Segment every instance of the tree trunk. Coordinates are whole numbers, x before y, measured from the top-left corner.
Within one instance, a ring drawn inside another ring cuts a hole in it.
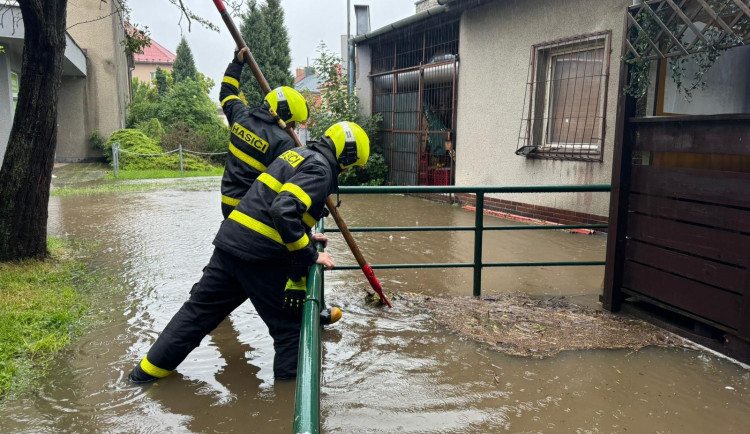
[[[67,0],[19,0],[25,29],[23,61],[17,107],[3,164],[0,170],[0,261],[5,261],[36,257],[41,259],[47,255],[46,242],[49,192],[57,138],[57,107],[64,57]]]

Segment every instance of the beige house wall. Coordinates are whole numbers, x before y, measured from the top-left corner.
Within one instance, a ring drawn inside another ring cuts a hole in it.
[[[619,61],[623,22],[630,0],[600,0],[583,2],[571,0],[546,0],[508,1],[500,0],[466,11],[462,16],[460,27],[460,66],[459,70],[456,132],[457,150],[456,185],[504,185],[609,184],[611,180],[614,134],[618,91]],[[585,162],[533,159],[515,155],[525,96],[531,46],[548,41],[606,30],[612,31],[608,94],[606,104],[606,128],[602,162]],[[509,194],[496,196],[502,199],[604,216],[608,214],[609,195],[605,193],[555,194]]]
[[[79,0],[69,4],[67,20],[70,34],[80,47],[86,51],[87,61],[87,77],[80,80],[86,83],[73,83],[72,88],[61,94],[58,119],[60,134],[56,156],[56,161],[79,161],[83,159],[100,156],[100,153],[90,148],[89,139],[94,130],[106,137],[118,129],[124,128],[127,106],[130,100],[130,84],[128,60],[121,43],[124,39],[124,31],[121,24],[122,18],[118,12],[104,19],[96,19],[110,14],[115,11],[115,2],[102,3],[98,0]],[[78,111],[85,107],[84,113]]]
[[[158,66],[159,67],[164,70],[172,71],[172,64],[143,63],[135,63],[135,67],[132,72],[132,78],[136,78],[140,81],[148,83],[151,83],[151,73],[155,73]]]

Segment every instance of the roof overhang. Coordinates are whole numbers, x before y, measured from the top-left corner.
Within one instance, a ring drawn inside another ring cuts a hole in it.
[[[10,5],[5,13],[0,14],[0,41],[5,45],[17,48],[19,52],[22,52],[25,29],[21,13],[20,7],[14,5]],[[86,76],[87,74],[85,53],[66,31],[66,42],[65,55],[63,69],[63,75],[72,76]]]
[[[87,76],[86,54],[66,31],[66,41],[65,56],[63,70],[63,75],[83,77]]]
[[[406,27],[410,25],[426,19],[430,17],[444,13],[446,10],[446,5],[439,5],[415,14],[377,29],[369,33],[356,36],[350,40],[355,44],[359,44],[398,29]]]
[[[436,6],[410,16],[382,27],[366,34],[358,35],[350,39],[350,43],[367,45],[371,40],[397,30],[425,20],[431,17],[449,12],[455,13],[497,0],[438,0]]]

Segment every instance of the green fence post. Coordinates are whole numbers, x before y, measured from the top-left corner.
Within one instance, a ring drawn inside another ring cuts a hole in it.
[[[321,364],[321,338],[320,311],[323,304],[322,289],[322,281],[323,273],[322,266],[315,264],[310,268],[307,285],[307,295],[304,305],[299,347],[298,366],[298,374],[296,387],[295,404],[294,433],[319,433],[320,423],[320,386]],[[322,244],[317,243],[317,251],[323,251]],[[322,229],[322,223],[317,223],[318,231]]]
[[[481,296],[482,274],[482,252],[483,230],[483,219],[484,197],[484,191],[477,191],[476,193],[475,232],[474,246],[475,244],[474,258],[473,296],[477,297]]]

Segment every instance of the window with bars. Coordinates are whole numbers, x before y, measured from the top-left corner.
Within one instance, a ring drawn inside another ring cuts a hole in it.
[[[595,34],[578,36],[532,46],[525,101],[516,154],[528,157],[601,161],[604,135],[606,99],[606,92],[609,70],[610,32],[604,32]]]

